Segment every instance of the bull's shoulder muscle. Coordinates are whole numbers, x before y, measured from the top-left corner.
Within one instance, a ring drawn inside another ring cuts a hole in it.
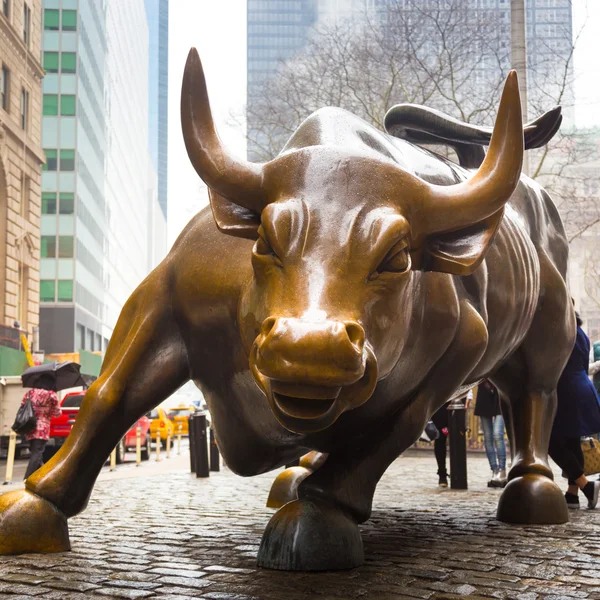
[[[251,276],[251,257],[252,241],[223,234],[217,228],[208,206],[197,214],[181,233],[166,259],[170,263],[172,300],[175,308],[182,312],[184,317],[194,323],[199,323],[209,315],[216,317],[218,312],[235,313],[240,293]]]

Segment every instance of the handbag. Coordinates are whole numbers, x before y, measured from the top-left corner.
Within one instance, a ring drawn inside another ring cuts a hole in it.
[[[432,442],[439,438],[440,433],[433,421],[428,421],[423,432],[419,438],[419,441]]]
[[[584,458],[584,475],[590,475],[600,473],[600,442],[594,438],[591,437],[581,438],[581,447]]]
[[[37,423],[37,419],[30,399],[28,396],[26,400],[19,408],[12,428],[17,434],[25,435],[35,430]]]

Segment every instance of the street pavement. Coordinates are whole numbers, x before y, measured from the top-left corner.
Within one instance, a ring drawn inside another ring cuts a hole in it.
[[[485,487],[490,474],[484,454],[472,453],[468,456],[469,491],[439,490],[432,451],[412,451],[399,459],[389,469],[377,489],[372,519],[361,527],[365,548],[365,566],[345,572],[295,573],[264,570],[256,567],[256,555],[262,532],[273,512],[264,506],[273,474],[243,479],[224,469],[205,480],[190,475],[187,451],[156,464],[154,457],[142,466],[124,465],[112,473],[103,470],[86,512],[70,521],[72,553],[0,557],[0,598],[23,599],[90,600],[111,598],[181,600],[188,598],[223,600],[376,599],[380,600],[494,598],[518,600],[600,598],[600,509],[571,512],[571,523],[559,526],[512,526],[497,522],[494,517],[499,491]],[[1,491],[16,489],[6,485]]]

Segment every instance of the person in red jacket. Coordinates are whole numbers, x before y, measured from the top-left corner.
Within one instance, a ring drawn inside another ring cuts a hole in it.
[[[53,391],[35,388],[28,391],[24,396],[21,404],[24,404],[29,398],[36,417],[36,426],[34,430],[26,435],[26,439],[30,442],[30,460],[24,478],[26,479],[44,464],[43,457],[43,453],[48,440],[50,436],[50,421],[53,416],[59,416],[61,413],[57,394]]]

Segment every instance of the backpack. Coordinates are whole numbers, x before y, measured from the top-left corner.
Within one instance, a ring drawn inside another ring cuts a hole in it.
[[[37,423],[37,419],[29,396],[30,392],[28,392],[28,396],[26,400],[19,408],[12,428],[17,434],[24,435],[30,433],[35,430]]]

